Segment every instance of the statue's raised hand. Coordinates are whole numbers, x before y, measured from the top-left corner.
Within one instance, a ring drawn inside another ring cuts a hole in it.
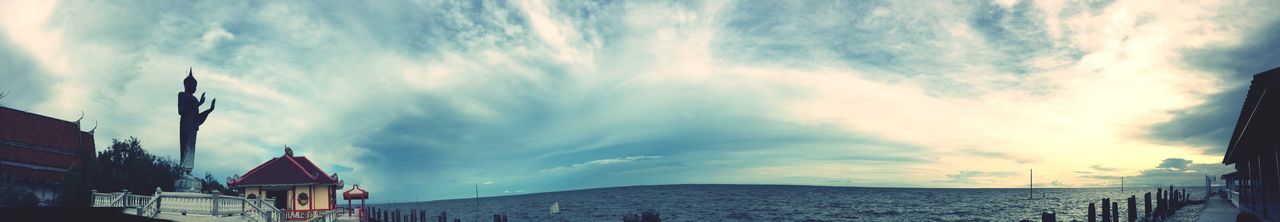
[[[211,102],[211,104],[209,110],[212,111],[216,106],[216,98],[214,98]]]
[[[199,100],[199,103],[203,103],[205,100],[205,93],[202,93]]]

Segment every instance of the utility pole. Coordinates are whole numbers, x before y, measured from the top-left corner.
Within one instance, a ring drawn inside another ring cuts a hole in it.
[[[475,191],[476,199],[475,197],[476,210],[475,219],[476,221],[480,221],[480,213],[479,202],[478,185],[480,184],[476,184],[475,187]]]

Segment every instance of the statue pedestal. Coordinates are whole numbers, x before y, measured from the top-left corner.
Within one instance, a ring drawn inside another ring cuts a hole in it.
[[[184,173],[174,182],[174,192],[185,192],[200,193],[202,188],[202,183],[196,178],[188,173]]]

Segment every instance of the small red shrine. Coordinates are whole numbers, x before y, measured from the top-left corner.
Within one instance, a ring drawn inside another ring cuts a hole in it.
[[[369,196],[368,192],[360,188],[358,184],[355,184],[350,190],[343,192],[343,198],[348,201],[348,207],[351,208],[351,199],[357,199],[361,200],[361,205],[358,209],[364,210],[365,200],[367,200]]]

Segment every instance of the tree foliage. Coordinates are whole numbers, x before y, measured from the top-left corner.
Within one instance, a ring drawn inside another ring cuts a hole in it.
[[[0,175],[0,207],[30,207],[37,206],[40,200],[38,198],[33,192],[19,186],[15,178]]]
[[[224,195],[239,195],[236,191],[228,188],[222,183],[215,179],[212,174],[208,173],[201,179],[199,179],[202,185],[202,192],[209,193],[213,191],[217,191]]]
[[[72,167],[64,178],[61,195],[58,199],[59,205],[72,207],[83,206],[90,206],[92,199],[90,190],[96,190],[100,192],[117,192],[127,188],[132,193],[144,195],[152,195],[157,188],[164,190],[172,190],[173,182],[180,176],[180,171],[177,165],[171,160],[153,155],[144,150],[137,138],[131,137],[125,140],[113,139],[112,144],[108,149],[97,153],[96,157],[87,160],[78,165]]]

